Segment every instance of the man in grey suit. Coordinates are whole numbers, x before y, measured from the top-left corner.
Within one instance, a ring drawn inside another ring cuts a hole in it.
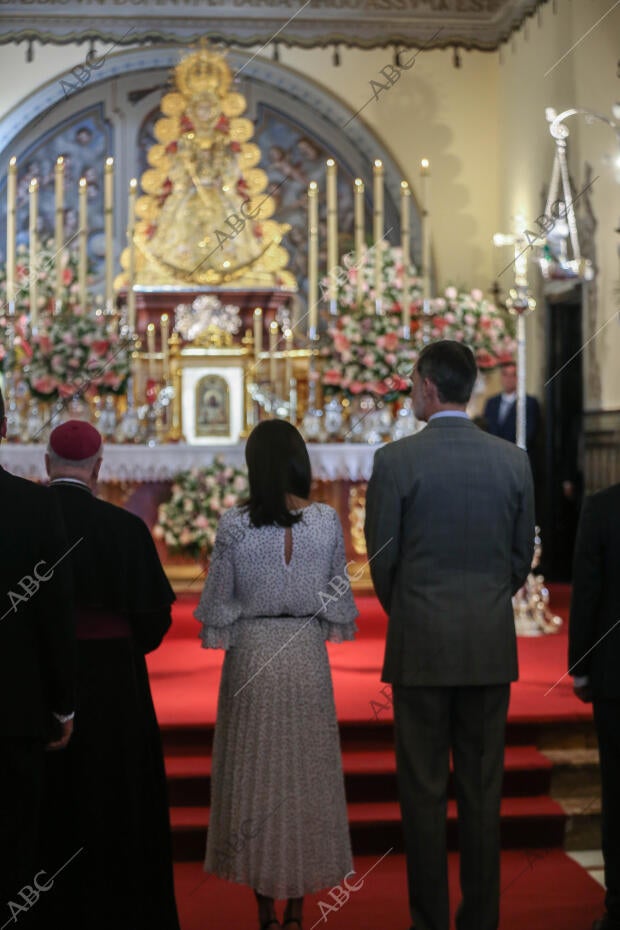
[[[458,342],[446,340],[428,345],[420,355],[413,378],[414,415],[429,424],[419,433],[385,446],[376,453],[366,501],[366,541],[375,590],[389,618],[382,682],[392,683],[399,790],[406,847],[411,917],[415,930],[449,930],[449,906],[445,825],[450,751],[453,757],[459,821],[462,901],[457,914],[457,930],[496,930],[499,921],[500,815],[505,729],[511,682],[518,677],[516,641],[511,598],[527,578],[533,554],[534,516],[532,475],[526,453],[510,443],[477,429],[465,412],[478,371],[472,351]]]

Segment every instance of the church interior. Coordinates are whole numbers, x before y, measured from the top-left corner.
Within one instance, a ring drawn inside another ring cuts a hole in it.
[[[363,886],[345,899],[309,896],[306,926],[389,930],[407,927],[406,871],[393,749],[393,705],[380,673],[387,618],[373,592],[364,534],[366,492],[376,449],[422,430],[411,401],[411,374],[424,345],[447,337],[473,349],[479,374],[467,412],[479,425],[527,449],[535,485],[537,536],[532,573],[513,601],[520,669],[509,708],[501,816],[503,930],[581,930],[600,914],[604,897],[598,752],[591,708],[574,696],[566,661],[574,545],[583,499],[620,481],[620,4],[608,0],[228,0],[1,0],[0,16],[0,377],[8,425],[0,465],[17,476],[44,483],[49,432],[67,419],[90,421],[104,438],[98,495],[145,520],[176,596],[171,631],[147,661],[166,765],[178,911],[182,929],[249,927],[249,907],[234,885],[202,871],[222,652],[200,650],[194,615],[221,515],[248,494],[244,443],[255,425],[274,416],[295,424],[307,443],[313,473],[312,498],[332,505],[339,514],[359,616],[356,642],[328,646],[341,742],[352,848]],[[459,843],[453,787],[447,813],[450,881],[456,911]]]

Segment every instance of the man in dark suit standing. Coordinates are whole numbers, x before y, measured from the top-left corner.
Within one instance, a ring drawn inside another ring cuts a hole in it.
[[[389,620],[382,680],[393,685],[397,765],[406,849],[411,916],[415,930],[449,930],[449,911],[445,822],[450,749],[453,755],[459,821],[462,901],[457,916],[457,930],[496,930],[499,919],[500,813],[505,727],[511,682],[518,677],[516,641],[511,597],[524,582],[530,568],[534,542],[533,488],[527,456],[522,450],[476,428],[465,412],[477,374],[473,352],[458,342],[446,340],[429,345],[421,352],[413,377],[414,415],[429,424],[419,434],[388,444],[377,452],[367,494],[366,523],[367,550],[375,589]]]
[[[517,371],[515,362],[509,362],[502,365],[500,372],[502,384],[502,392],[488,398],[483,414],[489,433],[512,442],[516,442]],[[537,399],[528,393],[526,397],[526,444],[527,452],[531,457],[535,450],[541,419],[540,407]]]
[[[0,467],[0,511],[3,517],[0,541],[0,736],[2,744],[0,755],[0,926],[13,917],[27,924],[31,907],[36,927],[37,890],[20,895],[25,886],[32,888],[34,876],[44,869],[47,877],[64,863],[43,861],[38,848],[39,821],[45,748],[65,748],[73,729],[75,658],[75,642],[70,575],[66,556],[80,540],[66,538],[59,506],[52,491],[10,474]],[[0,392],[0,440],[6,436],[5,404]],[[38,884],[47,884],[47,878],[39,876]]]
[[[605,866],[606,902],[606,915],[594,924],[595,930],[620,930],[620,674],[620,555],[620,483],[587,498],[582,509],[575,548],[569,634],[569,671],[574,677],[574,689],[578,697],[585,702],[592,701],[599,748],[602,791],[602,848]]]

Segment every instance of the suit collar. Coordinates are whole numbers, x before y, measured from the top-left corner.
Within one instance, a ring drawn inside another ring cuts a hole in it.
[[[476,429],[477,427],[475,423],[471,420],[472,419],[454,416],[447,416],[433,419],[427,423],[426,429],[461,428],[469,429],[472,428]]]

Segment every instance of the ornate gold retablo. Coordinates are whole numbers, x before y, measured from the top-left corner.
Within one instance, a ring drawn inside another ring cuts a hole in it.
[[[252,142],[253,122],[242,116],[247,106],[243,95],[232,89],[233,76],[223,53],[206,46],[183,59],[173,71],[174,90],[161,98],[161,117],[153,128],[157,141],[148,152],[148,167],[141,179],[142,195],[136,203],[136,284],[148,286],[268,287],[297,291],[294,275],[286,269],[288,254],[279,244],[290,227],[272,219],[276,203],[267,191],[268,177],[258,166],[261,156],[259,147]],[[116,278],[116,288],[125,288],[129,282],[125,273]],[[128,269],[128,249],[121,256],[121,268]]]

